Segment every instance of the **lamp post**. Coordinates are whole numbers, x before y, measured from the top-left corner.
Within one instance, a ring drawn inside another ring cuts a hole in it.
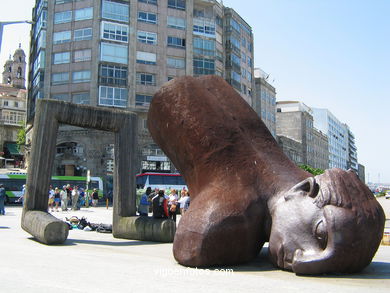
[[[7,25],[14,24],[25,23],[32,24],[32,21],[24,20],[26,21],[12,21],[4,22],[0,22],[0,54],[1,52],[2,38],[4,26]]]

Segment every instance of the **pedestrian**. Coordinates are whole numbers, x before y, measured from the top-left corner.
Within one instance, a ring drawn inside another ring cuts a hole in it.
[[[96,188],[94,188],[91,196],[92,198],[92,206],[95,207],[97,206],[99,198],[99,196],[98,192]]]
[[[4,208],[6,197],[6,192],[3,184],[0,184],[0,215],[5,215],[5,206]]]
[[[181,197],[179,201],[178,201],[180,205],[180,213],[182,217],[188,208],[189,203],[190,199],[189,194],[184,188],[181,193]]]
[[[61,203],[61,207],[62,211],[67,211],[68,201],[68,196],[66,188],[66,186],[64,185],[61,192],[60,191]]]
[[[78,203],[79,195],[78,186],[74,186],[73,190],[72,191],[72,210],[74,211],[78,210]]]
[[[26,191],[26,186],[25,183],[22,187],[21,195],[16,202],[21,202],[23,207],[24,203],[24,199]]]
[[[159,190],[158,194],[154,197],[152,201],[153,209],[153,217],[156,218],[168,218],[169,216],[167,204],[167,200],[165,197],[164,190]]]
[[[85,192],[83,188],[80,188],[79,191],[78,209],[82,208],[80,207],[83,206],[85,205]]]
[[[67,184],[66,188],[67,196],[67,201],[68,207],[70,204],[70,207],[72,203],[72,199],[71,195],[72,193],[72,189],[70,185],[71,184]]]
[[[150,204],[150,200],[149,197],[151,193],[152,192],[151,187],[147,187],[146,191],[141,197],[140,203],[139,206],[138,211],[141,217],[142,216],[148,216],[149,208]]]
[[[58,212],[60,201],[61,200],[60,191],[58,187],[56,187],[54,191],[54,199],[55,211]]]
[[[52,186],[51,184],[49,188],[48,204],[48,208],[52,213],[54,210],[54,191]]]
[[[177,193],[175,189],[170,190],[170,194],[168,200],[168,204],[169,218],[174,219],[172,220],[176,222],[176,218],[178,201],[178,197]]]

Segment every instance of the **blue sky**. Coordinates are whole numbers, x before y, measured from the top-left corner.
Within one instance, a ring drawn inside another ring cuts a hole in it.
[[[270,74],[270,78],[277,91],[277,100],[299,100],[312,107],[328,108],[339,120],[349,125],[356,138],[359,162],[366,166],[366,179],[390,183],[390,162],[388,151],[390,144],[390,135],[388,129],[390,125],[390,16],[390,0],[259,0],[225,0],[223,5],[234,8],[252,27],[254,34],[255,67],[259,67]],[[27,53],[29,42],[29,25],[6,26],[3,38],[3,43],[0,60],[2,66],[9,54],[13,53],[20,41]],[[0,10],[0,21],[30,19],[34,0],[12,0],[13,7],[18,7],[18,11],[14,11],[8,5]]]
[[[253,28],[255,42],[255,64],[270,74],[269,80],[275,80],[273,84],[277,91],[277,100],[299,100],[312,107],[328,108],[340,121],[347,123],[355,135],[358,152],[358,159],[366,168],[366,180],[375,181],[390,182],[390,164],[389,155],[390,137],[388,129],[390,125],[390,16],[390,0],[372,0],[368,1],[352,0],[248,0],[244,1],[224,0],[224,5],[234,8]]]

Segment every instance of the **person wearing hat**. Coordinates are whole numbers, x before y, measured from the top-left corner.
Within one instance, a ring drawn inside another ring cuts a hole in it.
[[[0,184],[0,215],[5,215],[5,209],[4,207],[6,198],[6,194],[5,189],[3,184]]]

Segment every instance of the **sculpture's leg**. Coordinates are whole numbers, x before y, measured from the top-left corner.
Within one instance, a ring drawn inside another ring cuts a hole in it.
[[[231,201],[214,200],[216,192],[238,192],[234,189],[226,190],[216,188],[202,191],[191,204],[190,208],[181,219],[175,238],[173,249],[175,259],[182,265],[201,267],[203,266],[218,265],[239,264],[250,260],[257,256],[261,249],[265,241],[265,235],[262,234],[264,219],[263,205],[258,201],[251,201],[248,205],[242,206],[234,206]],[[206,200],[207,206],[203,205]]]
[[[52,114],[58,112],[47,104],[38,103],[36,108],[35,125],[33,132],[33,137],[30,164],[28,171],[27,184],[26,188],[27,190],[24,201],[24,205],[22,217],[22,228],[33,236],[39,241],[46,244],[54,244],[63,243],[67,238],[69,230],[67,224],[59,220],[47,212],[48,206],[48,193],[55,152],[58,124],[54,114]]]

